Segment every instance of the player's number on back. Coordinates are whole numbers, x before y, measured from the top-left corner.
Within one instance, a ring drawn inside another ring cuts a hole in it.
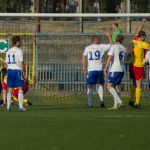
[[[8,64],[16,64],[15,58],[15,54],[9,54],[8,57]]]
[[[120,61],[124,61],[125,57],[125,53],[124,52],[120,52],[119,57]]]
[[[95,51],[93,54],[93,52],[89,52],[89,60],[99,60],[100,58],[100,52],[99,51]]]

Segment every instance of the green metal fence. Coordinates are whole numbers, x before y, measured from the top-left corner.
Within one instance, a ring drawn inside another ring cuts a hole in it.
[[[91,43],[91,38],[93,34],[67,33],[62,34],[58,33],[49,33],[51,34],[43,33],[39,33],[41,34],[37,34],[37,39],[36,43],[37,49],[37,65],[36,63],[37,69],[37,74],[36,72],[37,78],[37,82],[36,86],[38,90],[50,91],[71,92],[77,92],[84,93],[86,92],[85,77],[83,74],[82,69],[82,64],[81,62],[82,54],[84,50],[85,46],[86,46]],[[128,52],[126,56],[126,61],[124,65],[124,69],[125,73],[123,80],[121,89],[124,91],[128,91],[130,89],[131,81],[129,78],[129,66],[128,68],[131,51],[131,41],[133,37],[133,35],[125,35],[125,39],[124,44],[127,48]],[[144,81],[143,88],[148,91],[147,83],[148,79],[148,67],[145,67],[146,71],[145,72],[145,77],[146,77]],[[108,43],[108,42],[104,35],[100,35],[101,37],[102,43]],[[148,39],[149,41],[149,37],[148,35]]]
[[[10,42],[13,35],[20,35],[23,41],[23,45],[22,47],[24,51],[26,67],[26,75],[30,80],[33,85],[34,83],[34,79],[36,74],[36,88],[32,85],[31,90],[46,91],[50,91],[53,93],[61,92],[59,93],[68,92],[75,93],[77,92],[82,93],[86,92],[85,76],[83,75],[82,68],[82,63],[81,61],[83,52],[85,47],[91,43],[91,38],[93,34],[69,33],[39,33],[35,35],[27,33],[15,33],[13,34],[1,33],[1,39],[9,39]],[[126,56],[126,61],[124,65],[124,69],[125,73],[123,80],[122,87],[121,87],[123,91],[128,91],[130,88],[131,81],[129,78],[129,71],[128,66],[130,57],[131,49],[131,40],[133,37],[133,35],[125,35],[125,39],[124,44],[128,50],[128,54]],[[144,90],[148,90],[147,84],[148,78],[148,66],[145,66],[145,78],[143,86]],[[104,35],[100,35],[102,43],[109,43]],[[5,53],[1,53],[1,59],[5,60]],[[5,66],[5,63],[1,61],[1,67]],[[150,39],[150,35],[147,38],[148,42]]]

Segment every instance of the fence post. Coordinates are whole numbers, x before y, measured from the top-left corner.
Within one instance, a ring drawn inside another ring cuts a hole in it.
[[[131,18],[129,17],[127,17],[127,34],[130,34],[131,32]],[[131,11],[131,4],[130,0],[126,0],[127,9],[127,13],[130,13]]]
[[[83,18],[81,17],[79,18],[80,26],[80,32],[83,33]],[[82,0],[80,0],[79,6],[79,10],[81,14],[82,12]]]
[[[38,75],[39,71],[38,58],[38,33],[36,33],[35,36],[35,54],[36,52],[35,57],[35,64],[36,70],[35,68],[36,75],[36,79],[35,90],[38,90],[39,85],[38,84]]]

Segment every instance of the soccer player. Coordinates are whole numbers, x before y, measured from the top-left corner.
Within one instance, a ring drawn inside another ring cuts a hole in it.
[[[24,111],[23,106],[23,101],[24,97],[23,92],[23,88],[24,82],[22,74],[24,64],[23,61],[23,52],[21,48],[20,50],[20,47],[22,43],[21,38],[18,36],[14,36],[12,39],[12,48],[9,49],[6,54],[7,72],[7,111],[10,111],[11,100],[13,88],[17,87],[19,91],[18,97],[19,101],[19,111]]]
[[[115,44],[116,43],[116,39],[118,35],[122,35],[122,31],[119,27],[119,24],[117,23],[113,23],[111,27],[112,29],[112,43]]]
[[[111,33],[112,39],[112,43],[115,44],[116,43],[116,39],[118,35],[122,35],[122,31],[119,27],[119,25],[116,21],[115,23],[113,23],[111,27],[112,31],[112,35]],[[120,94],[120,90],[118,89],[120,89],[118,84],[117,86],[116,84],[115,88],[118,93],[119,94]]]
[[[14,101],[18,103],[19,102],[18,98],[19,90],[16,88],[14,88],[12,93],[12,97]],[[28,86],[29,84],[27,79],[24,79],[23,92],[24,96],[28,91]],[[24,108],[27,106],[32,106],[32,103],[26,98],[23,99]]]
[[[7,70],[5,67],[1,69],[2,79],[2,97],[3,101],[1,105],[4,106],[6,105],[6,97],[7,93],[6,95],[7,91]],[[18,94],[19,92],[17,88],[14,88],[12,94],[12,100],[18,103],[19,102],[18,99]],[[28,91],[28,84],[29,86],[28,80],[24,78],[24,82],[23,91],[25,95]],[[24,105],[24,109],[25,107],[25,106],[29,105],[30,106],[33,104],[27,99],[25,97],[23,101]]]
[[[143,78],[144,78],[144,74],[145,56],[145,52],[146,50],[150,50],[150,46],[146,41],[145,43],[146,33],[143,31],[141,31],[143,26],[144,26],[145,20],[143,20],[142,23],[139,28],[137,34],[132,41],[132,45],[133,45],[132,49],[132,53],[131,56],[129,69],[130,73],[130,78],[132,79],[133,83],[133,84],[130,90],[130,96],[129,105],[137,109],[140,105],[140,101],[142,90],[141,90]],[[134,94],[136,99],[134,103]]]
[[[2,82],[1,80],[2,86],[2,98],[3,102],[2,106],[5,106],[6,104],[6,97],[7,93],[6,95],[7,91],[7,84],[6,86],[7,78],[7,69],[6,68],[2,68],[1,71],[1,76]]]
[[[108,90],[112,95],[114,99],[114,106],[110,109],[116,109],[124,105],[118,94],[117,89],[116,91],[116,86],[120,85],[123,77],[124,76],[123,67],[124,57],[125,59],[126,48],[122,45],[124,38],[122,35],[118,35],[116,39],[116,44],[113,44],[110,49],[108,53],[108,56],[106,64],[104,70],[106,75],[108,70],[109,70],[108,78],[107,83],[107,88]]]
[[[148,73],[149,77],[148,78],[148,87],[150,87],[150,52],[149,50],[146,54],[146,63],[148,63],[149,67],[148,68],[149,72]]]
[[[104,54],[108,51],[112,43],[110,34],[108,33],[106,33],[106,37],[108,38],[110,44],[100,44],[100,37],[95,35],[92,38],[92,44],[86,47],[83,54],[83,71],[84,73],[87,77],[86,81],[87,85],[87,94],[88,98],[87,105],[88,108],[92,108],[93,106],[93,90],[96,84],[97,84],[98,88],[98,92],[100,99],[100,103],[101,107],[105,107],[103,97],[103,86],[104,82],[103,71],[103,58]]]

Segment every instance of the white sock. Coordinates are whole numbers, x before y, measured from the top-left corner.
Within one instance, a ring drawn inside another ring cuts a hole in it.
[[[23,91],[19,91],[18,96],[19,104],[19,108],[22,109],[23,109],[23,100],[24,98]]]
[[[12,94],[8,92],[7,95],[7,109],[10,109],[11,101]]]
[[[93,89],[89,88],[87,90],[88,102],[87,101],[88,106],[93,106]]]
[[[114,99],[114,105],[116,105],[118,103],[122,103],[122,102],[119,96],[118,95],[117,91],[112,87],[109,89],[109,91],[112,95]]]
[[[103,86],[102,85],[98,85],[98,94],[100,98],[100,101],[104,102],[102,101],[104,101],[103,98]]]

